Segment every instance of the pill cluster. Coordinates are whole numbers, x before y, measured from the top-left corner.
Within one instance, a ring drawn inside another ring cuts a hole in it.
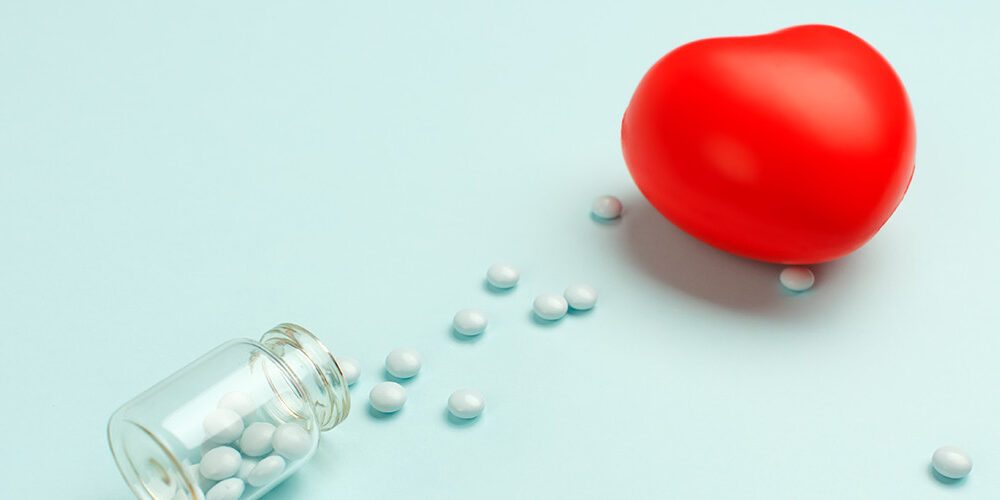
[[[533,311],[539,318],[549,321],[557,321],[566,315],[570,308],[581,311],[592,309],[597,302],[597,292],[593,287],[583,284],[577,284],[567,288],[562,295],[551,293],[544,293],[537,296],[533,303]]]
[[[372,388],[369,394],[369,403],[372,409],[383,414],[389,414],[397,412],[402,409],[407,400],[407,393],[405,387],[394,381],[385,381],[377,384]],[[415,377],[419,372],[422,366],[422,360],[420,355],[417,351],[407,348],[398,348],[390,352],[385,359],[385,369],[388,374],[398,379],[409,379]],[[447,403],[449,411],[458,418],[471,419],[478,417],[482,412],[485,406],[485,399],[480,392],[469,389],[459,389],[450,396]],[[352,368],[357,374],[360,370],[356,364]],[[349,385],[358,379],[355,375]]]
[[[556,293],[543,293],[536,296],[532,303],[532,311],[539,320],[546,322],[561,320],[570,310],[585,311],[595,307],[598,296],[596,289],[588,284],[575,284],[566,288],[561,295]],[[407,389],[396,381],[388,380],[374,385],[369,394],[369,405],[378,413],[393,413],[401,410],[407,400]],[[420,354],[411,349],[399,348],[389,353],[385,360],[385,371],[392,377],[405,380],[416,376],[422,365]],[[459,389],[452,393],[446,404],[450,413],[459,418],[475,418],[481,414],[485,405],[485,399],[481,393],[472,389]],[[485,332],[489,324],[486,312],[476,308],[468,308],[457,311],[452,319],[452,328],[457,335],[465,337],[479,336]],[[516,266],[506,263],[495,263],[487,269],[485,278],[488,286],[496,290],[510,290],[518,284],[521,274]],[[808,290],[815,283],[813,272],[807,268],[795,266],[786,268],[780,273],[779,280],[785,288],[797,292]],[[596,219],[608,221],[622,217],[623,203],[615,196],[605,195],[595,199],[591,206],[591,213]],[[360,374],[360,365],[353,358],[342,358],[339,363],[348,384],[353,386]]]
[[[198,487],[206,500],[238,500],[245,492],[270,484],[281,475],[292,462],[306,457],[312,449],[313,440],[309,431],[297,421],[288,422],[272,421],[261,415],[257,404],[251,396],[245,392],[235,391],[226,394],[219,401],[217,407],[209,412],[203,420],[204,442],[201,448],[201,456],[198,462],[185,461],[186,473],[190,482]]]
[[[401,411],[407,400],[407,389],[399,383],[417,376],[422,366],[422,358],[417,351],[407,348],[396,348],[387,355],[384,362],[385,370],[391,379],[373,385],[369,393],[369,406],[380,414],[389,414]],[[578,283],[567,288],[562,295],[549,293],[538,295],[533,302],[533,313],[545,321],[556,321],[565,316],[570,308],[577,310],[589,310],[596,304],[597,292],[592,286]],[[454,417],[461,419],[473,419],[481,415],[485,407],[485,397],[478,390],[463,388],[453,392],[448,399],[447,408]],[[452,327],[457,336],[472,337],[485,333],[489,323],[486,313],[476,308],[465,308],[455,313],[452,319]],[[516,286],[520,279],[520,272],[515,266],[505,263],[495,263],[486,270],[486,281],[489,286],[498,290],[510,289]],[[361,371],[359,363],[352,358],[339,358],[338,363],[348,385],[352,385],[358,380]],[[601,211],[604,215],[617,217],[621,213],[619,201],[617,211]],[[608,203],[615,204],[604,200],[602,207]]]

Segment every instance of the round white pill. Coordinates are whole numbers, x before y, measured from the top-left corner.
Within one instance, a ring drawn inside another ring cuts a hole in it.
[[[348,357],[339,357],[336,361],[348,386],[353,385],[359,379],[361,371],[360,363],[356,359]]]
[[[243,480],[236,478],[231,478],[220,482],[211,488],[205,495],[205,500],[237,500],[243,494],[245,487]]]
[[[242,419],[238,413],[230,409],[215,409],[208,414],[204,420],[203,425],[206,437],[209,441],[220,444],[225,444],[230,443],[240,437],[244,427]]]
[[[535,298],[533,304],[533,309],[536,315],[541,318],[547,320],[557,320],[561,318],[567,313],[568,307],[567,301],[563,296],[551,293],[544,293]]]
[[[404,348],[397,348],[390,352],[385,359],[385,366],[388,373],[393,376],[399,378],[410,378],[416,375],[419,371],[421,367],[421,357],[418,352],[412,349]]]
[[[221,398],[218,404],[218,408],[231,410],[235,412],[242,418],[246,418],[254,414],[257,409],[257,404],[248,393],[240,391],[234,391],[228,393]]]
[[[491,285],[498,288],[505,289],[511,288],[515,286],[519,280],[520,274],[518,269],[512,265],[500,263],[497,263],[490,266],[487,271],[486,278]]]
[[[809,269],[805,267],[795,266],[785,268],[780,272],[779,279],[782,285],[789,290],[799,292],[807,290],[813,286],[815,279],[813,272]]]
[[[602,219],[614,219],[621,216],[623,209],[622,203],[617,197],[606,195],[595,199],[592,205],[592,213],[596,216]]]
[[[281,475],[285,468],[285,462],[283,458],[275,454],[260,461],[251,471],[246,480],[248,484],[254,487],[260,487],[269,483]]]
[[[938,448],[933,454],[931,461],[933,468],[940,474],[945,477],[953,479],[959,479],[968,475],[972,468],[972,461],[970,455],[963,450],[952,446],[946,446]]]
[[[485,400],[483,395],[479,392],[472,389],[460,389],[453,392],[448,400],[448,408],[451,413],[458,418],[469,419],[477,417],[481,414],[485,406]]]
[[[311,436],[307,430],[302,426],[293,422],[289,422],[283,424],[276,429],[273,436],[273,448],[276,453],[290,460],[294,460],[305,457],[312,449],[312,441]]]
[[[564,297],[571,308],[578,310],[589,310],[595,306],[597,299],[597,291],[591,286],[584,284],[577,284],[569,287],[564,291]]]
[[[205,453],[198,467],[201,475],[208,479],[215,480],[220,480],[231,477],[237,473],[242,463],[242,458],[239,452],[233,448],[228,446],[221,446],[212,449]]]
[[[258,457],[269,453],[272,449],[272,441],[276,428],[274,425],[264,422],[258,422],[252,424],[246,428],[239,441],[239,447],[243,454],[252,457]]]
[[[479,309],[469,308],[458,311],[453,318],[453,327],[455,331],[463,335],[472,336],[481,334],[487,328],[488,321],[485,313]]]
[[[374,386],[370,392],[369,398],[371,407],[376,410],[383,413],[392,413],[400,410],[406,402],[407,397],[405,388],[394,382],[382,382]]]

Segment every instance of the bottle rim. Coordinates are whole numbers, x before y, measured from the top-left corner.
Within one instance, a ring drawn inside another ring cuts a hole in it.
[[[291,323],[281,323],[264,334],[259,341],[262,346],[279,360],[299,379],[308,399],[312,404],[320,429],[325,432],[339,425],[350,413],[350,395],[346,381],[336,359],[322,341],[310,331],[299,325]],[[305,368],[290,366],[283,352],[287,347],[299,358],[307,361]],[[308,379],[314,383],[306,383]]]

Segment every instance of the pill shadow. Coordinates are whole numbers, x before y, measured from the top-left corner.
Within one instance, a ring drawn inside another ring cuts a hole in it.
[[[657,212],[645,199],[640,196],[628,201],[629,213],[623,218],[628,259],[645,274],[677,290],[699,299],[733,309],[755,312],[767,312],[778,308],[786,296],[778,281],[781,266],[748,259],[727,253],[705,244],[682,231]]]
[[[384,413],[374,409],[371,405],[367,405],[367,409],[369,416],[376,420],[381,421],[387,421],[392,420],[398,417],[402,410],[390,413]]]
[[[448,329],[448,334],[455,340],[461,343],[474,344],[480,342],[482,338],[486,332],[475,335],[468,336],[460,333],[451,326],[449,324]]]
[[[509,288],[501,288],[491,285],[488,280],[484,279],[482,283],[483,289],[488,292],[495,295],[508,295],[514,292],[517,287],[516,285]]]
[[[567,315],[573,316],[584,317],[593,313],[594,308],[586,309],[585,310],[575,309],[571,307],[568,310]]]
[[[419,375],[419,374],[412,376],[414,377],[404,378],[397,377],[391,374],[385,369],[383,369],[383,373],[385,381],[394,382],[404,386],[414,381]]]
[[[465,428],[470,426],[474,424],[480,420],[480,416],[475,417],[470,419],[465,419],[454,416],[446,407],[443,411],[445,421],[452,427],[461,428]]]
[[[947,477],[942,475],[936,470],[934,469],[933,465],[928,465],[927,468],[928,474],[936,481],[944,486],[951,488],[958,487],[964,483],[966,479],[965,477],[956,479]]]
[[[622,224],[622,220],[625,215],[624,210],[622,216],[617,218],[612,219],[608,219],[602,218],[596,215],[591,211],[590,215],[591,220],[599,224],[603,225],[612,226]]]
[[[528,315],[531,321],[535,324],[542,327],[547,328],[553,328],[559,325],[562,319],[552,320],[547,320],[539,317],[533,310],[529,310]]]

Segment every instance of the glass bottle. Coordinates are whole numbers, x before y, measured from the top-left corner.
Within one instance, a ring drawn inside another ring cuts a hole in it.
[[[314,335],[298,325],[282,323],[264,334],[259,341],[240,339],[223,344],[124,404],[109,418],[108,435],[111,452],[126,482],[140,500],[251,500],[259,498],[302,466],[315,452],[321,432],[331,429],[348,417],[350,398],[346,383],[334,357]]]

